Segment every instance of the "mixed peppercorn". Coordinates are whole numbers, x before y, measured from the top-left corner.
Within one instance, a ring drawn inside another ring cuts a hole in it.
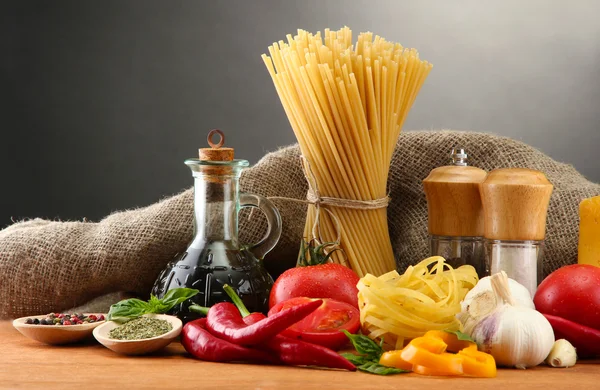
[[[97,322],[106,320],[103,314],[97,315],[92,314],[88,315],[80,313],[74,313],[70,314],[66,313],[49,313],[46,317],[41,319],[37,318],[28,318],[25,320],[25,324],[45,325],[77,325]]]

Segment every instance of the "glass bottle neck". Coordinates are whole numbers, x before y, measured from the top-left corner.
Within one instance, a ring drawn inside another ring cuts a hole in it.
[[[239,249],[238,234],[239,188],[239,172],[235,169],[229,174],[225,175],[215,175],[205,172],[194,172],[194,238],[190,246],[199,249],[215,245],[222,245],[227,249]]]

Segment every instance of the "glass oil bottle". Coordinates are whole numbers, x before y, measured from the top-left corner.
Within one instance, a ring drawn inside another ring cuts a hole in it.
[[[234,159],[234,149],[223,147],[224,137],[220,129],[209,132],[208,141],[212,148],[200,148],[199,159],[189,159],[184,162],[191,169],[194,180],[194,237],[184,253],[175,257],[159,275],[151,292],[160,298],[170,289],[180,287],[194,288],[200,291],[197,295],[174,308],[173,313],[186,322],[200,316],[186,309],[192,304],[209,307],[216,303],[230,300],[222,288],[226,283],[234,288],[250,311],[267,313],[269,296],[274,281],[263,266],[261,259],[277,244],[281,233],[281,217],[275,206],[268,200],[262,196],[240,192],[239,185],[240,174],[249,164],[247,160]],[[268,223],[266,235],[259,243],[248,246],[242,245],[238,238],[238,213],[242,207],[256,207],[264,213]],[[212,138],[217,133],[221,138],[219,143],[212,142]]]

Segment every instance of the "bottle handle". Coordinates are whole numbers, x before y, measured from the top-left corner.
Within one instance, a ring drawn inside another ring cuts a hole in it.
[[[240,208],[249,207],[254,207],[260,209],[265,215],[268,223],[266,235],[257,243],[247,247],[256,257],[262,260],[266,254],[270,252],[276,245],[280,238],[282,230],[282,223],[280,213],[273,203],[265,197],[256,194],[240,193]]]

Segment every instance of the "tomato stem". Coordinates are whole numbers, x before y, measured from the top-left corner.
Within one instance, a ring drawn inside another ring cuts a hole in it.
[[[340,250],[337,243],[333,242],[328,242],[318,245],[314,238],[307,243],[303,238],[300,245],[300,249],[297,261],[297,267],[313,266],[316,265],[325,264],[329,262],[330,258],[334,252]],[[333,249],[327,253],[325,249],[332,246]]]

